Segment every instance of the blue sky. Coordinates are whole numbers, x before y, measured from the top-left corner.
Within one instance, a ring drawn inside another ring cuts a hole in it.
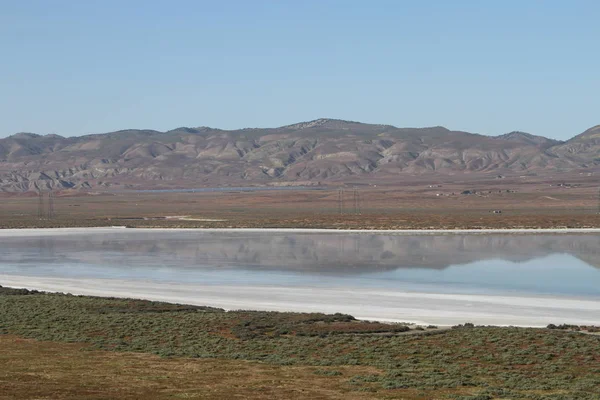
[[[230,129],[246,127],[270,127],[325,117],[416,127],[442,125],[450,128],[495,135],[518,129],[565,140],[600,122],[600,1],[474,1],[354,1],[350,0],[210,1],[62,1],[0,0],[0,137],[21,131],[75,135],[131,128],[171,129],[180,126],[209,126]]]

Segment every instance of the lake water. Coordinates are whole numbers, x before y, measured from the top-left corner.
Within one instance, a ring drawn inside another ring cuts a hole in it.
[[[248,308],[303,311],[340,311],[371,318],[443,323],[470,320],[483,322],[534,325],[525,321],[600,323],[600,234],[488,234],[410,235],[353,233],[233,232],[103,229],[89,229],[76,231],[29,232],[25,235],[0,234],[0,284],[14,283],[49,290],[69,289],[73,293],[127,295],[194,303],[203,301],[228,308]],[[106,292],[89,291],[100,284]]]

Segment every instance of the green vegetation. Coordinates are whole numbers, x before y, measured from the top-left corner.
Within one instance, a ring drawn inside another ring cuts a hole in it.
[[[570,331],[585,331],[589,333],[600,333],[600,327],[594,326],[585,326],[566,324],[557,325],[553,324],[550,324],[546,327],[549,329],[567,330]]]
[[[374,397],[402,398],[403,393],[420,393],[409,398],[495,399],[600,399],[600,336],[557,329],[478,327],[466,324],[447,330],[430,328],[417,331],[404,325],[362,322],[342,313],[333,315],[242,311],[228,312],[219,309],[126,299],[100,298],[55,294],[0,288],[0,334],[51,341],[88,343],[96,349],[150,353],[171,357],[260,361],[269,365],[309,366],[318,368],[312,374],[329,379],[343,379],[350,391],[372,393]],[[349,366],[369,367],[372,372],[348,376],[339,371]]]

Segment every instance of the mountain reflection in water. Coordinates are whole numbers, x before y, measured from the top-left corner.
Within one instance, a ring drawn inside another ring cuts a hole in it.
[[[146,231],[117,230],[110,233],[93,232],[77,235],[50,235],[22,237],[4,237],[0,246],[0,273],[52,276],[88,276],[102,278],[128,278],[156,280],[248,283],[259,284],[277,284],[283,281],[287,284],[334,284],[336,280],[352,280],[352,284],[363,286],[400,286],[412,283],[437,285],[437,289],[463,285],[493,288],[499,284],[504,289],[511,288],[536,292],[600,295],[600,234],[475,234],[419,235],[265,232]]]
[[[373,234],[341,234],[263,233],[163,232],[122,232],[107,234],[90,234],[74,236],[53,236],[5,238],[0,246],[0,261],[25,263],[38,262],[88,263],[101,264],[112,263],[124,265],[134,262],[165,262],[178,264],[182,267],[221,266],[286,269],[336,273],[343,274],[370,273],[375,269],[386,270],[400,268],[429,268],[442,269],[452,265],[460,265],[488,259],[498,259],[515,262],[521,262],[555,253],[569,254],[596,268],[600,268],[600,235],[586,235],[519,235],[497,234],[463,235],[424,235],[416,236]]]

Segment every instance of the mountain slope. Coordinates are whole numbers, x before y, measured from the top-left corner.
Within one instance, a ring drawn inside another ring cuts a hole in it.
[[[600,125],[597,125],[576,136],[565,143],[554,147],[550,149],[551,154],[557,157],[565,160],[584,168],[592,168],[600,165]]]
[[[55,135],[17,134],[0,140],[0,191],[23,191],[56,188],[83,188],[128,185],[135,187],[186,187],[328,182],[393,180],[408,175],[467,173],[471,174],[534,173],[594,168],[600,164],[600,127],[595,127],[566,142],[561,142],[520,132],[493,137],[446,129],[442,127],[420,128],[405,128],[330,119],[320,119],[276,128],[259,129],[255,128],[230,131],[205,127],[191,128],[182,127],[166,132],[147,130],[129,130],[67,138]]]

